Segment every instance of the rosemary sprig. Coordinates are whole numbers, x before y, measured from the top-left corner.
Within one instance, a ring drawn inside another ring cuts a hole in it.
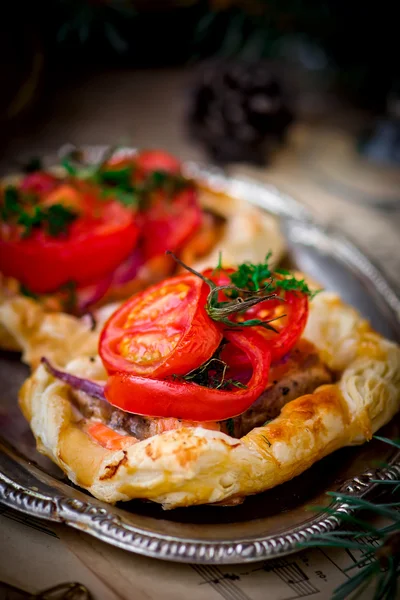
[[[226,373],[229,367],[227,363],[220,358],[221,353],[226,344],[226,340],[223,340],[211,358],[201,365],[182,376],[174,375],[174,378],[199,385],[205,387],[215,389],[227,389],[234,387],[241,389],[246,389],[246,386],[237,380],[226,377]]]
[[[315,536],[310,540],[299,544],[299,548],[310,547],[333,547],[360,551],[361,555],[359,560],[346,569],[347,573],[356,568],[360,570],[338,587],[333,593],[332,600],[344,600],[348,598],[362,598],[366,588],[374,586],[374,590],[372,600],[396,600],[398,589],[398,579],[400,575],[400,502],[395,491],[400,485],[400,480],[377,480],[377,483],[389,484],[396,486],[393,492],[395,502],[387,504],[375,503],[340,492],[327,492],[336,502],[344,502],[356,510],[364,510],[371,514],[378,515],[389,521],[389,525],[377,527],[351,514],[345,514],[333,508],[319,508],[356,528],[361,527],[364,531],[335,531]],[[400,440],[392,440],[378,436],[373,437],[400,450]],[[365,543],[365,530],[371,537],[371,541]]]

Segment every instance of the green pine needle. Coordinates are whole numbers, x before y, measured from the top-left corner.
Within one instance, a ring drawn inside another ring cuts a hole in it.
[[[399,523],[400,523],[400,514],[396,514],[396,512],[386,508],[380,504],[376,504],[361,498],[356,497],[349,495],[336,492],[327,492],[327,495],[333,497],[336,501],[341,502],[345,502],[356,507],[358,509],[364,509],[372,511],[380,515],[391,519]]]
[[[356,568],[360,570],[337,588],[333,593],[332,600],[340,600],[362,598],[366,588],[375,585],[373,600],[397,600],[398,580],[400,573],[400,502],[377,504],[367,500],[338,492],[327,492],[334,501],[333,505],[329,507],[309,507],[315,510],[322,510],[341,521],[362,529],[364,531],[336,531],[318,535],[305,542],[299,544],[299,547],[331,547],[352,550],[358,550],[361,554],[361,558],[345,570],[346,573]],[[337,503],[345,503],[353,510],[366,510],[371,514],[378,515],[390,520],[392,524],[377,528],[352,514],[346,514],[336,508]],[[400,441],[377,436],[373,437],[400,450]],[[383,480],[373,480],[374,483],[392,485],[399,486],[399,481]],[[368,543],[363,542],[365,531],[372,536],[372,541]]]
[[[345,513],[341,513],[340,517],[341,521],[345,522],[349,522],[355,526],[358,526],[369,532],[378,535],[378,530],[373,526],[364,520],[356,518],[352,515],[349,515]],[[324,511],[329,514],[336,516],[338,512],[333,508],[318,505],[310,507],[311,509],[319,512]]]
[[[400,450],[400,440],[394,439],[394,440],[384,437],[378,436],[374,436],[374,439],[376,439],[390,445],[395,447],[396,449]]]

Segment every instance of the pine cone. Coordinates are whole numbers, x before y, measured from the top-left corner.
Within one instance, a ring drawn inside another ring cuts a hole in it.
[[[287,127],[294,119],[279,79],[267,63],[261,61],[256,63],[215,63],[206,67],[193,90],[189,110],[189,127],[194,139],[204,144],[213,161],[219,163],[246,161],[258,164],[265,164],[268,142],[282,141]]]

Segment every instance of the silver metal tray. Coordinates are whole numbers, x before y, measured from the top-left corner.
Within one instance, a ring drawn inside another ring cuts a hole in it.
[[[298,543],[311,538],[314,534],[335,529],[341,521],[324,510],[312,511],[311,506],[329,506],[330,500],[325,491],[338,490],[361,498],[377,489],[372,479],[400,478],[400,454],[392,447],[375,440],[359,448],[343,449],[332,454],[292,481],[259,495],[247,498],[242,505],[234,507],[205,506],[163,511],[158,505],[137,501],[111,506],[98,501],[69,482],[58,468],[36,451],[33,437],[17,406],[17,392],[29,370],[19,362],[18,356],[2,353],[0,360],[0,500],[8,506],[36,517],[64,523],[126,550],[153,557],[181,562],[218,563],[250,562],[291,553],[298,549]],[[400,301],[397,294],[381,275],[378,269],[352,244],[337,232],[318,226],[302,206],[273,188],[242,178],[227,178],[220,172],[188,162],[185,166],[186,172],[213,187],[257,205],[280,217],[283,231],[288,243],[290,260],[294,265],[307,272],[327,288],[339,290],[344,299],[358,308],[382,334],[400,342]],[[381,433],[389,437],[400,436],[400,419],[394,419]],[[339,513],[348,514],[353,510],[348,504],[338,502],[335,507]],[[92,148],[92,156],[101,150]]]

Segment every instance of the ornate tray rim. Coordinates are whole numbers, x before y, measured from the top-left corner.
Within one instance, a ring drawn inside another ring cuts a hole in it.
[[[252,562],[289,554],[299,550],[298,544],[310,539],[313,535],[334,530],[342,523],[339,515],[351,515],[355,508],[344,501],[333,502],[328,509],[335,509],[335,516],[325,511],[314,516],[306,524],[294,528],[283,534],[221,542],[177,538],[163,534],[149,533],[140,528],[127,524],[117,515],[93,502],[82,501],[58,494],[45,495],[23,486],[2,473],[0,464],[0,501],[8,507],[21,511],[33,517],[66,524],[122,549],[150,557],[179,562],[188,562],[202,564],[229,564],[241,562]],[[227,177],[222,171],[188,161],[183,165],[187,174],[208,184],[212,187],[239,196],[246,196],[246,200],[300,227],[305,226],[315,233],[331,239],[340,249],[343,259],[359,269],[385,295],[385,299],[400,326],[400,299],[397,293],[381,274],[378,269],[356,246],[334,228],[322,226],[315,222],[308,210],[292,198],[282,193],[273,186],[266,185],[244,177]],[[337,492],[360,498],[364,497],[378,487],[374,480],[400,478],[400,452],[397,452],[387,467],[369,470],[345,482]],[[93,152],[104,152],[106,146],[86,147]]]
[[[100,540],[122,549],[146,556],[175,562],[205,564],[221,564],[250,563],[290,554],[299,550],[298,544],[311,539],[313,535],[329,532],[337,528],[342,520],[338,515],[352,515],[355,511],[354,507],[344,501],[333,502],[328,508],[335,511],[336,515],[329,515],[325,512],[310,519],[307,526],[299,526],[285,534],[224,542],[212,542],[180,539],[165,535],[150,534],[138,528],[127,524],[106,509],[90,502],[86,502],[60,495],[51,496],[38,493],[20,485],[0,472],[0,501],[10,508],[18,510],[34,517],[65,524],[89,534]],[[400,478],[400,456],[398,452],[388,467],[366,471],[361,475],[347,481],[337,492],[359,498],[363,498],[378,486],[372,481],[387,479],[392,480]]]

